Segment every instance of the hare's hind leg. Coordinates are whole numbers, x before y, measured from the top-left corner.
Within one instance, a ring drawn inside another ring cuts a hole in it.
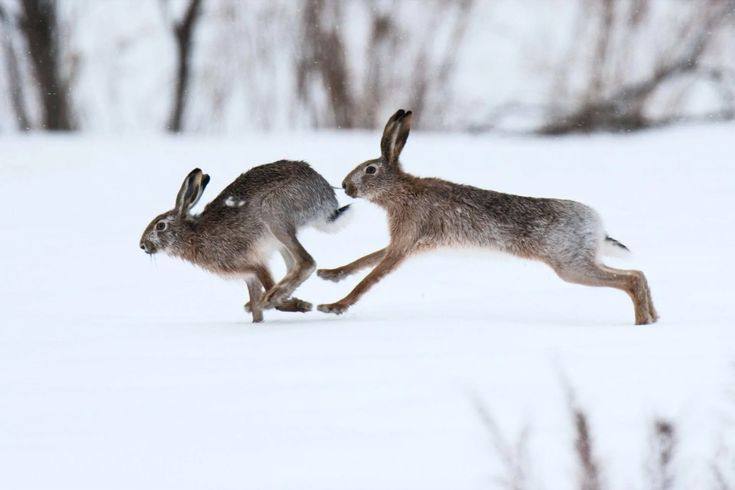
[[[319,269],[316,274],[321,278],[337,282],[346,277],[357,272],[361,269],[375,265],[382,259],[385,254],[386,249],[384,248],[360,258],[344,266],[333,269]]]
[[[246,280],[250,301],[245,305],[246,310],[250,311],[252,315],[253,323],[257,323],[262,322],[263,316],[261,304],[262,302],[262,291],[261,282],[255,277],[250,277]]]
[[[286,254],[290,255],[292,263],[285,277],[268,290],[265,296],[264,301],[268,307],[283,304],[290,297],[294,290],[306,280],[316,268],[315,261],[299,242],[294,229],[286,229],[275,227],[271,227],[271,231],[276,239],[279,241]],[[288,260],[286,265],[289,266]]]
[[[634,270],[622,270],[609,267],[601,263],[600,268],[614,274],[627,274],[631,276],[631,281],[633,285],[632,293],[629,293],[632,299],[634,294],[646,310],[649,321],[646,323],[655,323],[659,317],[657,312],[654,306],[649,285],[646,277],[642,271]],[[637,300],[633,299],[635,305]]]
[[[581,263],[551,265],[558,275],[567,282],[591,286],[616,288],[626,292],[633,302],[635,311],[635,321],[637,325],[654,323],[657,319],[657,315],[651,301],[650,294],[645,276],[639,271],[614,269],[598,263],[592,259]]]
[[[275,308],[280,311],[289,312],[308,312],[312,310],[313,304],[295,297],[289,297],[276,304]],[[295,262],[289,252],[285,249],[280,249],[279,251],[286,265],[287,273],[291,271],[295,266]],[[273,286],[272,278],[270,284],[265,290],[270,290]]]
[[[310,312],[313,306],[311,303],[294,297],[286,299],[275,305],[275,309],[284,312]],[[274,286],[274,281],[268,269],[264,266],[260,266],[255,269],[255,273],[266,292]],[[247,312],[251,312],[252,310],[250,301],[244,305]]]

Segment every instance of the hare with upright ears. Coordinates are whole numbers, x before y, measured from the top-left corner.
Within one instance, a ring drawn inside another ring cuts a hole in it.
[[[140,241],[140,248],[150,255],[160,251],[179,257],[224,277],[245,279],[251,301],[246,306],[252,313],[253,322],[260,322],[263,318],[262,310],[274,307],[282,311],[306,312],[311,310],[312,305],[291,296],[294,290],[309,277],[315,269],[315,261],[297,239],[297,231],[304,226],[313,225],[326,230],[348,207],[339,208],[333,189],[324,178],[304,162],[281,161],[255,167],[240,176],[228,186],[198,215],[191,214],[191,210],[200,198],[210,178],[199,169],[195,169],[186,177],[177,196],[175,208],[154,218],[146,228]],[[278,249],[287,267],[287,275],[275,285],[267,266],[268,255]]]
[[[517,196],[454,183],[434,178],[420,178],[404,173],[399,162],[399,156],[408,138],[413,114],[399,109],[387,122],[381,142],[381,157],[358,165],[343,181],[343,187],[349,196],[366,198],[387,210],[391,242],[386,247],[339,268],[318,270],[318,275],[325,279],[337,281],[364,268],[378,264],[348,295],[336,303],[318,306],[319,311],[342,314],[372,286],[397,267],[408,256],[438,247],[469,246],[486,247],[545,262],[565,281],[584,285],[612,287],[625,291],[634,303],[636,324],[649,324],[658,320],[646,279],[641,271],[612,269],[599,260],[605,245],[625,249],[624,245],[606,235],[598,214],[589,207],[574,201]]]

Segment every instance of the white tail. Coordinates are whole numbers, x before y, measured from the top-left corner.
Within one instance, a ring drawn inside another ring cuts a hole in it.
[[[314,223],[314,227],[323,232],[332,234],[341,231],[351,220],[353,214],[350,209],[350,205],[349,204],[335,210],[326,220]]]
[[[602,247],[601,252],[602,250],[603,255],[610,257],[624,258],[628,258],[633,253],[626,246],[617,240],[608,236],[606,236],[603,241]]]

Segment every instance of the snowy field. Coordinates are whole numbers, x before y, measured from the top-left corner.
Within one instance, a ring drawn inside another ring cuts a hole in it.
[[[532,488],[573,489],[576,476],[572,430],[562,379],[567,379],[590,416],[597,453],[609,488],[644,489],[648,430],[654,417],[670,417],[679,429],[678,488],[710,488],[710,466],[718,449],[735,443],[735,316],[732,253],[735,246],[735,125],[668,129],[635,135],[543,139],[413,133],[402,156],[406,170],[519,194],[571,198],[593,205],[605,219],[608,232],[635,251],[631,258],[609,260],[610,265],[642,269],[648,276],[661,321],[654,326],[634,327],[632,304],[623,292],[565,284],[543,265],[483,252],[444,252],[412,259],[343,316],[266,312],[266,322],[255,326],[241,307],[248,298],[244,284],[225,281],[165,255],[150,260],[137,246],[140,235],[152,216],[172,207],[181,180],[196,165],[213,176],[202,204],[248,167],[282,158],[306,159],[334,185],[357,163],[378,155],[378,133],[248,134],[235,139],[148,137],[3,136],[0,140],[1,250],[0,319],[0,489],[45,489],[498,489],[505,470],[475,406],[479,399],[511,442],[528,426]],[[301,238],[321,267],[335,267],[381,247],[388,241],[383,211],[366,202],[356,201],[352,223],[336,236],[306,229]],[[312,276],[298,291],[298,297],[320,304],[342,298],[362,275],[334,284]],[[284,267],[273,257],[279,275]]]

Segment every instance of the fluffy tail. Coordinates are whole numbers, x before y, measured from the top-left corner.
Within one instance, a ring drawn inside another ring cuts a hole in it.
[[[350,204],[348,204],[334,211],[333,214],[326,220],[330,223],[334,222],[338,219],[350,208]]]
[[[335,210],[332,214],[328,216],[325,222],[316,223],[315,227],[321,231],[329,233],[335,233],[342,229],[349,221],[348,217],[352,214],[348,212],[351,205],[349,204]]]
[[[603,250],[603,254],[611,256],[624,257],[629,255],[630,251],[628,247],[619,241],[609,236],[605,236]]]

